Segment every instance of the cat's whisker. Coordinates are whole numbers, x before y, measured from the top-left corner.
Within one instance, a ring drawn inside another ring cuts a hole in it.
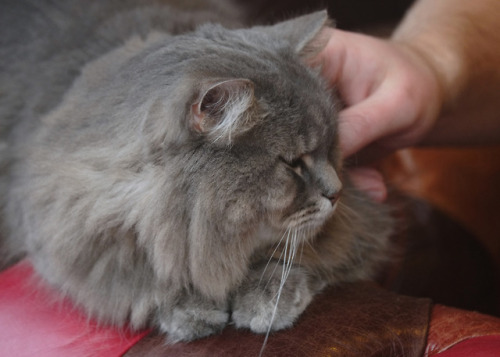
[[[292,268],[296,254],[297,250],[297,245],[299,233],[297,230],[295,230],[291,241],[291,248],[288,262],[287,263],[287,274],[285,278],[285,280],[287,279],[290,272]]]
[[[281,292],[281,287],[283,280],[285,277],[285,273],[286,267],[285,269],[288,259],[289,252],[290,246],[289,248],[290,242],[290,235],[288,235],[285,243],[285,247],[283,257],[282,271],[280,288],[277,292]],[[293,232],[294,232],[293,230],[292,234],[293,236]]]
[[[300,243],[300,251],[298,264],[301,265],[303,256],[304,250],[305,241],[303,240],[301,240]]]
[[[336,213],[339,217],[343,217],[347,220],[352,220],[360,215],[359,214],[359,213],[341,201],[339,201],[339,208],[341,208],[336,211],[338,213]]]
[[[304,252],[304,248],[306,244],[312,246],[311,240],[309,239],[301,239],[300,242],[300,251],[298,265],[301,265]],[[304,237],[310,238],[311,236],[311,229],[309,228],[307,228],[306,236]]]
[[[275,300],[275,302],[271,318],[265,337],[259,356],[261,356],[264,350],[268,340],[272,327],[274,321],[277,313],[279,301],[286,281],[291,271],[297,251],[298,232],[296,229],[292,230],[288,230],[287,238],[285,242],[285,246],[283,251],[280,257],[280,261],[283,258],[281,279],[279,288],[272,300]]]
[[[291,238],[287,237],[288,238],[286,242],[284,258],[282,266],[282,274],[279,288],[276,294],[273,298],[273,300],[276,299],[276,306],[278,302],[285,283],[293,267],[294,260],[297,252],[298,233],[295,229],[292,234]]]
[[[335,213],[335,218],[340,221],[343,225],[348,225],[355,217],[356,213],[353,211],[348,207],[340,202],[337,204],[339,205]]]
[[[285,245],[280,254],[278,261],[287,261],[287,254],[290,238],[290,234],[294,235],[291,228],[287,228],[287,229],[277,245],[271,257],[268,261],[259,281],[259,287],[264,277],[265,273],[270,263],[273,258],[275,251],[280,247],[284,240]],[[269,278],[264,287],[261,294],[262,295],[264,294],[275,273],[278,267],[278,263],[274,267],[273,271],[269,274]],[[280,286],[279,290],[272,300],[276,299],[276,296],[281,293],[283,283],[280,282]],[[283,275],[283,270],[282,273],[281,282],[285,279]],[[270,326],[273,324],[271,322]],[[277,302],[280,299],[278,298]]]
[[[301,239],[301,244],[302,248],[301,257],[302,257],[304,250],[305,246],[306,247],[311,251],[316,254],[316,250],[314,246],[314,242],[311,238],[313,234],[312,232],[315,231],[310,227],[306,227],[306,232],[302,235],[305,237],[307,237],[307,239]]]
[[[277,250],[278,250],[286,236],[290,234],[290,228],[287,228],[278,242],[275,248],[271,254],[261,275],[258,285],[260,286],[264,277],[265,273],[271,262]],[[275,267],[271,275],[272,276],[273,275],[276,268],[277,267]],[[280,254],[280,260],[281,258],[282,254],[281,256]],[[283,253],[284,252],[280,253],[283,254]],[[267,288],[267,283],[266,286]]]
[[[292,268],[294,259],[296,255],[296,251],[297,243],[298,231],[294,230],[291,241],[291,245],[288,258],[286,262],[285,263],[286,268],[286,273],[282,282],[283,285],[285,282]]]

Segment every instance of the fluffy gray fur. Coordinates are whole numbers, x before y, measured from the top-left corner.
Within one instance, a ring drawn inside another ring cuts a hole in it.
[[[392,224],[385,208],[366,199],[345,179],[340,184],[341,164],[336,143],[336,100],[314,70],[304,65],[305,57],[322,47],[321,30],[328,22],[324,11],[272,26],[229,30],[212,22],[234,17],[210,12],[195,4],[184,10],[144,1],[67,1],[30,0],[1,2],[0,92],[2,243],[4,262],[28,255],[40,275],[100,321],[122,326],[128,322],[136,330],[150,325],[167,333],[170,341],[191,340],[219,331],[232,319],[237,326],[261,332],[289,327],[323,286],[370,277],[385,255]],[[226,25],[235,28],[237,22],[227,21]]]

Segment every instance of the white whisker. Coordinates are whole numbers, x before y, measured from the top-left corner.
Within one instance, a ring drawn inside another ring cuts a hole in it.
[[[280,256],[280,261],[283,260],[282,265],[282,270],[280,284],[278,290],[276,294],[272,300],[275,300],[275,304],[273,310],[269,326],[268,327],[263,344],[260,351],[259,356],[262,356],[264,350],[268,340],[271,330],[273,323],[275,319],[278,308],[278,304],[286,281],[293,267],[294,259],[296,255],[297,251],[298,235],[298,231],[294,229],[290,234],[290,230],[287,230],[288,234],[286,235],[285,246]]]
[[[263,271],[258,284],[260,286],[261,283],[266,271],[274,256],[274,255],[278,249],[285,238],[285,236],[289,235],[290,233],[290,228],[287,228],[287,229],[283,234],[281,238],[277,244],[270,257],[266,264],[266,265]],[[276,268],[277,267],[275,267],[271,275],[272,276],[273,275]],[[280,254],[280,258],[281,260],[281,256]],[[267,288],[267,284],[266,282],[266,286]]]
[[[290,246],[291,245],[287,261],[285,263],[286,269],[286,273],[284,277],[285,278],[281,280],[283,285],[286,280],[291,270],[293,265],[293,261],[296,254],[297,238],[297,231],[294,231],[292,237]]]
[[[302,260],[303,256],[304,248],[305,243],[304,240],[301,240],[300,245],[300,252],[298,265],[301,265],[302,264]]]

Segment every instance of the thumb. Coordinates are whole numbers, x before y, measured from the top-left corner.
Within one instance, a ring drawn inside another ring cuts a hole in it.
[[[392,131],[391,119],[388,113],[390,113],[390,106],[387,102],[375,95],[357,104],[342,110],[339,114],[339,143],[343,158],[348,157],[357,152],[369,144],[384,136]]]
[[[349,169],[349,175],[354,185],[359,189],[366,193],[369,197],[378,202],[382,202],[386,200],[387,196],[387,189],[384,183],[384,179],[380,172],[376,171],[375,169],[364,167],[354,168]]]

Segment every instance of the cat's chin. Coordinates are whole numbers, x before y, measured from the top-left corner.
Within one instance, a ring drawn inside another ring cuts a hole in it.
[[[293,239],[299,242],[305,242],[314,239],[322,230],[326,222],[333,212],[326,217],[321,218],[319,217],[311,217],[311,220],[305,221],[298,225],[286,225],[275,227],[263,224],[260,224],[256,233],[259,241],[268,244],[280,244],[285,242],[286,240]]]
[[[308,241],[313,239],[322,231],[324,226],[326,222],[326,220],[322,220],[318,221],[314,221],[308,222],[298,227],[292,229],[297,231],[303,241]]]
[[[285,231],[298,232],[303,238],[301,239],[307,240],[312,238],[320,232],[328,220],[332,217],[338,206],[338,201],[332,205],[327,199],[319,201],[312,213],[302,212],[304,213],[299,212],[288,219],[284,228]]]

